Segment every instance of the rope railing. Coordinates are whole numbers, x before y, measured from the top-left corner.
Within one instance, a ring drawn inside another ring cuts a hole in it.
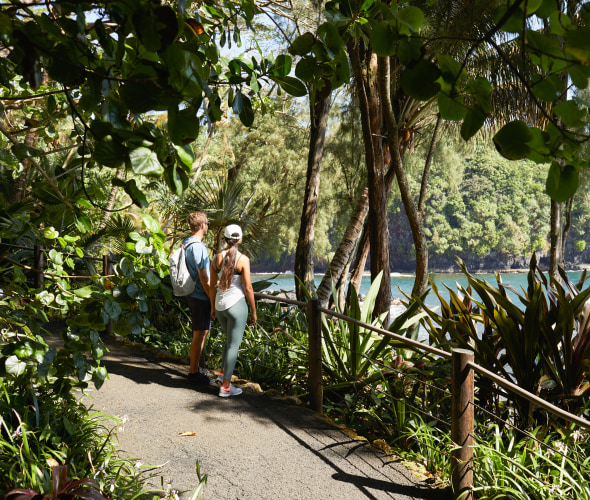
[[[554,414],[585,428],[590,429],[590,421],[572,414],[521,388],[517,385],[472,362],[468,362],[468,366],[478,373],[482,375],[508,390],[522,397],[544,409]]]
[[[590,430],[590,421],[566,411],[525,390],[505,379],[474,363],[474,352],[466,349],[455,349],[450,353],[378,327],[320,306],[318,299],[312,299],[305,303],[297,300],[256,293],[255,297],[269,301],[276,301],[305,308],[308,319],[309,353],[309,379],[310,405],[315,411],[322,412],[323,402],[322,358],[321,346],[322,340],[321,314],[342,320],[387,337],[407,348],[429,353],[452,362],[451,391],[451,439],[454,445],[451,455],[451,470],[453,493],[456,499],[473,500],[473,455],[474,439],[475,373],[487,378],[504,389],[524,398],[555,415]],[[415,411],[423,411],[417,407]]]

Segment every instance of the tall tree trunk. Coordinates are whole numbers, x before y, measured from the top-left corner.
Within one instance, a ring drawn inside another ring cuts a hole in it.
[[[368,81],[363,78],[363,69],[361,65],[359,49],[360,44],[355,45],[352,40],[348,46],[359,96],[362,129],[365,148],[365,160],[367,165],[369,202],[368,220],[369,228],[371,277],[373,281],[381,271],[383,276],[376,300],[374,314],[379,315],[387,312],[386,325],[389,321],[389,315],[391,304],[391,296],[389,262],[389,237],[384,178],[384,154],[382,145],[381,126],[381,116],[378,98],[376,74],[376,55],[372,54],[366,70]]]
[[[416,252],[416,273],[414,285],[412,291],[412,296],[420,296],[426,291],[428,284],[428,251],[422,213],[418,210],[412,196],[403,165],[400,146],[399,128],[394,115],[391,100],[390,67],[389,58],[381,57],[379,61],[379,72],[380,96],[383,107],[392,162],[398,182],[400,193],[408,219]]]
[[[313,257],[315,224],[317,216],[317,208],[319,192],[321,163],[323,155],[326,130],[331,101],[331,85],[326,81],[324,87],[316,91],[310,107],[311,120],[310,141],[306,182],[299,236],[295,256],[295,275],[299,280],[295,279],[296,296],[298,300],[305,300],[305,294],[301,282],[310,293],[315,289]]]
[[[574,197],[565,202],[564,225],[562,232],[561,243],[562,248],[560,253],[562,253],[563,265],[565,265],[565,259],[567,239],[571,225],[571,218],[572,214]]]
[[[370,244],[368,234],[368,224],[366,223],[360,239],[353,266],[353,271],[351,275],[350,284],[348,292],[348,297],[350,298],[351,290],[353,287],[358,294],[364,273],[367,258],[369,254]]]

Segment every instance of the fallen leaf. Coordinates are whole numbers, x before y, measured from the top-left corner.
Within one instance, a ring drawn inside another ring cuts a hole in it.
[[[196,434],[195,432],[189,431],[185,431],[177,434],[177,436],[195,436]]]

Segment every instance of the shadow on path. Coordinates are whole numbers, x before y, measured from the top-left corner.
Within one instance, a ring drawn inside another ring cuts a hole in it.
[[[321,499],[354,500],[358,499],[443,500],[450,498],[448,492],[432,488],[400,464],[370,447],[366,441],[351,438],[324,418],[306,408],[255,393],[248,393],[236,398],[218,398],[216,385],[191,387],[185,377],[189,367],[178,359],[161,357],[149,349],[105,338],[109,351],[102,360],[110,376],[101,390],[92,395],[91,404],[98,410],[110,415],[125,415],[129,420],[119,438],[122,451],[146,464],[164,464],[157,470],[166,478],[174,478],[175,488],[188,492],[180,496],[187,499],[198,482],[194,464],[197,460],[202,472],[208,475],[204,499]],[[194,431],[193,437],[178,437],[182,431]],[[159,478],[152,485],[159,486]]]

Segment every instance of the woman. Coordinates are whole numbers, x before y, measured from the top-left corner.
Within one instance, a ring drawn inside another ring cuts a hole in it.
[[[242,241],[242,231],[238,225],[233,224],[226,227],[224,237],[227,245],[226,249],[214,257],[211,263],[210,283],[211,303],[211,316],[218,319],[226,337],[223,353],[223,381],[219,391],[219,397],[226,397],[235,396],[242,393],[242,389],[235,387],[230,383],[235,366],[239,347],[241,343],[248,316],[248,304],[251,311],[251,323],[256,323],[257,317],[254,296],[250,275],[250,263],[249,258],[238,251],[238,246]]]

